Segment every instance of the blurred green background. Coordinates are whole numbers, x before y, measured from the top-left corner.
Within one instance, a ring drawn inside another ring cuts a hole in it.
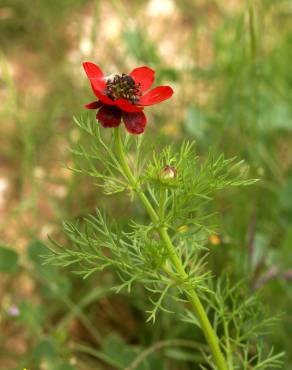
[[[71,272],[42,264],[41,255],[47,253],[47,234],[63,242],[62,220],[79,220],[98,206],[122,223],[142,211],[130,206],[126,197],[105,198],[89,178],[69,171],[66,167],[75,161],[67,148],[82,138],[71,120],[73,115],[89,114],[82,107],[94,98],[80,63],[86,60],[96,62],[108,74],[115,72],[128,72],[137,66],[147,65],[156,70],[156,83],[170,84],[176,90],[173,98],[165,103],[148,110],[148,126],[145,135],[149,142],[157,139],[155,145],[171,144],[177,147],[183,138],[196,139],[198,153],[204,158],[212,145],[216,152],[245,159],[250,168],[250,175],[262,181],[248,189],[225,192],[215,199],[214,210],[218,211],[218,237],[210,238],[210,262],[215,274],[228,270],[234,280],[246,278],[250,291],[257,291],[269,317],[282,313],[277,325],[267,337],[267,345],[286,351],[284,370],[292,369],[292,253],[292,26],[292,0],[176,0],[99,0],[0,0],[0,225],[1,229],[0,262],[0,369],[61,370],[106,369],[199,369],[192,346],[194,330],[171,315],[161,313],[155,325],[145,323],[145,315],[149,302],[143,289],[139,286],[130,294],[115,295],[110,288],[116,278],[111,271],[82,280]],[[138,355],[144,357],[143,363],[133,363]]]

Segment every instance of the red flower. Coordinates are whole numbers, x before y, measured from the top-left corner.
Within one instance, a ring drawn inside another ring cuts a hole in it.
[[[129,75],[124,74],[120,75],[105,76],[99,67],[93,63],[84,61],[83,66],[91,85],[93,91],[98,100],[84,106],[89,109],[98,109],[96,117],[103,127],[118,127],[123,119],[129,133],[134,134],[138,134],[143,133],[147,122],[146,116],[143,112],[144,106],[156,104],[161,102],[171,97],[173,93],[172,87],[166,86],[159,86],[147,92],[146,91],[152,86],[154,79],[154,71],[146,66],[134,69]]]

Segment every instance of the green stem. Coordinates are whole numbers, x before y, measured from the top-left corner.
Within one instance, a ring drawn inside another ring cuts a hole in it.
[[[167,189],[165,187],[161,186],[160,191],[159,208],[159,217],[160,221],[163,221],[164,219],[165,210],[165,206],[167,194]]]
[[[227,322],[224,319],[224,330],[226,341],[226,346],[227,362],[230,369],[234,368],[233,367],[233,362],[232,351],[231,344],[229,338],[229,331]]]
[[[188,279],[188,275],[185,270],[182,262],[176,251],[176,250],[171,240],[166,227],[160,223],[160,219],[156,212],[138,184],[134,176],[131,171],[127,162],[121,137],[120,128],[116,128],[114,133],[115,137],[115,144],[119,158],[118,159],[123,170],[125,178],[129,181],[129,183],[136,192],[138,196],[148,213],[152,221],[157,227],[161,239],[163,240],[168,251],[169,257],[179,276],[182,281],[186,281]],[[208,343],[218,370],[228,370],[225,360],[222,354],[217,336],[212,327],[206,313],[198,296],[194,289],[188,287],[185,291],[189,302],[193,308],[200,324],[202,330]]]

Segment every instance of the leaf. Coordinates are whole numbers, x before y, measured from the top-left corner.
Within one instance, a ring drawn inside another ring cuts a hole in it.
[[[60,274],[57,267],[49,264],[44,265],[45,259],[53,254],[46,246],[42,241],[38,240],[34,240],[28,247],[28,258],[32,261],[37,272],[42,276],[43,280],[42,288],[44,296],[48,298],[64,297],[69,295],[72,287],[69,278]]]
[[[27,249],[28,258],[32,261],[34,265],[36,270],[42,275],[50,279],[50,280],[53,278],[57,276],[57,270],[55,266],[49,265],[44,265],[44,260],[45,262],[44,256],[48,256],[52,254],[52,253],[46,246],[42,241],[36,239],[32,241],[29,245]]]
[[[266,235],[262,233],[256,233],[255,238],[253,251],[252,260],[252,269],[256,269],[259,264],[260,264],[264,257],[268,255],[268,240]]]
[[[11,273],[15,272],[18,266],[18,263],[19,257],[16,251],[7,247],[1,246],[0,247],[0,272]]]
[[[51,359],[56,358],[57,354],[57,352],[56,348],[54,344],[50,338],[45,338],[39,342],[33,350],[33,356],[38,360],[47,359]]]
[[[189,310],[185,310],[185,314],[181,316],[182,321],[192,324],[200,328],[201,328],[200,324],[198,320],[194,314]]]
[[[122,368],[125,368],[131,364],[143,351],[142,349],[136,346],[131,346],[124,342],[120,337],[113,335],[109,335],[105,340],[103,344],[103,352],[109,357],[115,359],[116,362],[122,365]],[[156,353],[150,353],[134,370],[159,370],[164,368],[163,362]]]
[[[266,104],[261,107],[260,116],[260,128],[264,131],[271,131],[275,130],[290,131],[292,130],[291,119],[290,120],[291,114],[291,104],[284,103],[278,100],[278,101],[273,100],[274,96],[270,96],[268,100],[267,98]]]
[[[72,286],[70,280],[65,276],[61,276],[60,274],[56,274],[54,278],[49,281],[43,288],[43,293],[46,298],[49,298],[54,299],[57,297],[62,297],[60,298],[68,297],[72,289]]]
[[[193,362],[197,362],[202,361],[202,356],[198,354],[192,353],[189,352],[191,351],[182,350],[184,349],[175,348],[165,349],[165,354],[166,356],[180,361]]]
[[[28,247],[28,256],[30,259],[32,261],[37,264],[41,264],[44,261],[42,257],[44,255],[48,255],[52,253],[46,246],[43,242],[37,239],[31,242]]]
[[[20,311],[20,316],[19,318],[21,323],[25,326],[26,330],[32,333],[39,333],[40,327],[43,325],[45,318],[44,306],[37,305],[33,304],[30,302],[22,301],[24,302],[20,302],[18,306]]]

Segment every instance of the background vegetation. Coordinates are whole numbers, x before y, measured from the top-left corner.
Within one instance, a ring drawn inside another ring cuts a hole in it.
[[[292,316],[292,259],[291,255],[292,233],[292,71],[291,67],[292,51],[292,5],[290,0],[266,0],[258,1],[230,0],[127,1],[53,0],[1,0],[0,5],[0,146],[0,219],[1,235],[0,258],[0,369],[49,369],[53,370],[112,369],[196,369],[192,340],[199,336],[171,315],[160,313],[155,325],[146,322],[147,297],[141,286],[130,294],[122,293],[116,295],[110,288],[116,276],[109,272],[92,276],[85,281],[68,271],[43,264],[40,255],[47,253],[47,234],[65,243],[61,220],[73,221],[93,212],[98,205],[121,224],[143,211],[128,204],[125,198],[117,196],[107,199],[88,177],[70,171],[65,167],[75,164],[68,147],[80,139],[80,134],[73,123],[72,116],[84,114],[83,105],[93,97],[80,64],[85,60],[96,61],[108,75],[116,71],[126,72],[139,65],[148,65],[157,71],[158,83],[170,84],[176,91],[171,100],[149,111],[149,124],[145,134],[150,146],[154,136],[161,146],[171,143],[175,147],[185,138],[195,139],[200,156],[206,157],[211,145],[218,152],[244,159],[250,165],[250,176],[260,178],[260,182],[249,188],[225,192],[216,198],[218,235],[210,238],[210,263],[215,275],[228,271],[232,283],[244,278],[249,291],[258,291],[264,308],[271,317],[281,312],[280,319],[268,338],[269,345],[286,352],[284,369],[292,369]],[[147,359],[141,364],[137,359]]]

